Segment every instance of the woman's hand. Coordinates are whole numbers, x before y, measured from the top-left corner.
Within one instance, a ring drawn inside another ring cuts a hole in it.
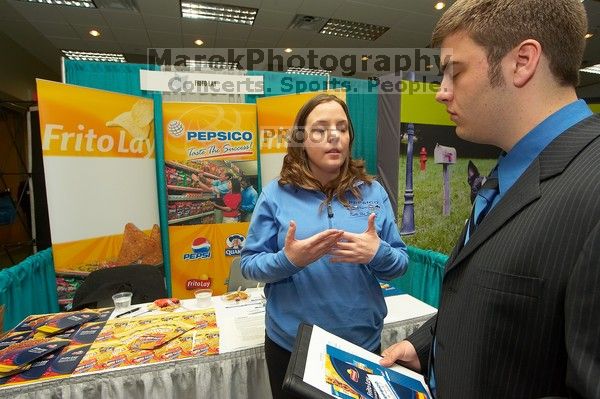
[[[380,240],[375,227],[375,213],[369,214],[367,230],[360,234],[344,232],[342,238],[329,253],[332,257],[329,262],[368,264],[373,259],[379,248]]]
[[[289,225],[285,240],[284,252],[290,262],[299,267],[304,267],[320,258],[329,252],[331,248],[335,245],[344,233],[342,230],[329,229],[302,240],[295,239],[296,227],[296,223],[292,220]]]

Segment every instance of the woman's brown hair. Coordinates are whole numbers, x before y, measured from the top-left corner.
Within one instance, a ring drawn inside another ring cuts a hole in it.
[[[330,202],[335,195],[346,208],[350,206],[346,195],[348,191],[356,198],[361,199],[360,189],[356,184],[359,180],[371,185],[373,177],[367,174],[364,167],[364,161],[352,159],[351,152],[354,139],[354,130],[346,103],[336,96],[327,94],[319,94],[303,105],[296,117],[288,142],[287,153],[284,158],[279,181],[280,185],[290,184],[304,189],[322,191],[326,196],[326,202]],[[318,105],[332,101],[338,103],[344,111],[348,120],[348,126],[350,138],[348,151],[348,155],[340,169],[340,173],[335,179],[324,186],[315,178],[310,169],[307,155],[304,148],[305,134],[305,127],[308,116]]]

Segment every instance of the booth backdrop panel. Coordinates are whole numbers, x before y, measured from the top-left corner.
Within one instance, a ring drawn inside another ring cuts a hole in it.
[[[149,92],[141,89],[139,70],[160,70],[159,66],[155,65],[99,62],[64,60],[65,74],[65,82],[82,86],[147,97],[154,99],[154,113],[155,153],[160,225],[165,273],[167,277],[167,287],[169,294],[171,293],[169,244],[168,235],[167,204],[167,192],[162,180],[164,173],[164,151],[162,105],[162,97],[160,93]]]
[[[264,95],[246,95],[246,103],[255,103],[257,98],[279,95],[303,93],[309,91],[320,91],[331,89],[346,88],[346,100],[355,131],[355,138],[353,146],[352,156],[364,160],[369,174],[377,174],[377,114],[378,110],[376,89],[372,94],[373,89],[369,87],[369,82],[364,80],[336,77],[332,85],[328,87],[327,77],[322,76],[289,74],[278,72],[256,71],[247,71],[249,76],[264,76]]]
[[[445,265],[449,256],[430,250],[425,250],[410,246],[408,246],[407,250],[409,257],[409,263],[407,271],[403,276],[391,281],[391,284],[412,296],[434,307],[438,308],[439,304],[440,294]]]
[[[51,249],[49,248],[29,257],[19,264],[0,271],[0,303],[4,305],[4,331],[14,327],[27,316],[35,314],[55,313],[59,310],[54,267]]]

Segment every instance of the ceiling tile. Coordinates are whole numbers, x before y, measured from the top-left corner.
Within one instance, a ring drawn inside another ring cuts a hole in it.
[[[23,20],[25,19],[22,14],[13,7],[11,3],[4,1],[0,1],[0,20]]]
[[[83,25],[88,25],[92,27],[99,25],[106,25],[106,22],[103,17],[100,11],[96,9],[87,9],[75,7],[62,7],[61,12],[67,21],[72,24]]]
[[[438,19],[437,16],[427,15],[415,13],[411,13],[405,12],[401,18],[399,18],[397,22],[393,26],[401,29],[405,31],[410,31],[426,33],[430,35]]]
[[[342,4],[344,0],[331,0],[327,1],[319,0],[304,0],[301,6],[297,11],[298,14],[301,14],[314,16],[325,17],[329,18],[334,17],[334,13]]]
[[[84,40],[91,51],[106,52],[115,52],[119,53],[123,51],[120,44],[116,42],[110,41],[104,41]]]
[[[251,32],[247,40],[254,40],[271,42],[274,46],[285,31],[286,30],[276,29],[265,28],[257,27],[253,27]]]
[[[174,48],[178,48],[182,47],[182,37],[181,33],[154,31],[148,31],[151,46],[159,48],[167,48],[169,47]]]
[[[260,7],[261,10],[274,10],[282,12],[288,12],[295,13],[302,4],[304,0],[263,0]]]
[[[182,33],[195,35],[194,34],[215,36],[216,34],[218,22],[213,21],[191,20],[187,19],[182,19]]]
[[[150,31],[157,31],[168,32],[181,33],[181,18],[165,17],[161,16],[149,15],[144,15],[143,17],[146,27]]]
[[[299,30],[288,30],[283,32],[277,44],[278,47],[286,48],[287,47],[306,47],[311,40],[315,38],[319,34],[316,32],[311,32]]]
[[[94,25],[93,28],[99,31],[101,36],[95,37],[91,36],[89,33],[92,27],[86,25],[71,25],[78,33],[81,39],[85,40],[96,41],[115,41],[115,37],[113,35],[111,30],[108,26],[104,25]]]
[[[272,42],[268,41],[254,40],[247,40],[246,43],[246,47],[248,48],[252,48],[261,49],[270,48],[274,47]]]
[[[148,47],[146,46],[141,46],[133,44],[124,43],[120,44],[124,54],[139,54],[146,55]]]
[[[216,36],[219,37],[235,38],[242,39],[246,39],[249,35],[252,29],[252,26],[248,25],[234,24],[230,23],[218,22],[217,25],[217,32]]]
[[[119,43],[130,43],[139,45],[142,44],[148,46],[150,43],[147,33],[145,29],[132,29],[114,28],[113,26],[112,31],[115,38]]]
[[[253,26],[256,27],[266,28],[270,28],[287,29],[295,16],[295,13],[285,12],[281,12],[261,9],[258,13]]]
[[[230,38],[216,37],[214,48],[244,48],[246,43],[246,39],[240,39]]]
[[[118,10],[101,10],[103,16],[106,22],[112,27],[117,27],[129,29],[134,29],[141,28],[145,29],[145,25],[141,15],[135,12],[124,11]]]
[[[339,19],[378,25],[383,26],[392,26],[403,16],[401,11],[388,8],[378,7],[372,7],[368,8],[368,12],[365,12],[365,5],[361,3],[347,2],[340,7],[336,13],[335,17]]]
[[[75,39],[59,38],[49,37],[49,40],[55,45],[57,49],[61,50],[63,49],[72,50],[76,50],[89,51],[90,47],[86,41],[79,39]]]
[[[80,38],[79,33],[68,24],[63,24],[47,22],[43,22],[38,21],[34,25],[37,30],[41,33],[46,36],[72,38],[76,39]]]
[[[9,3],[26,19],[32,21],[41,21],[59,23],[63,23],[67,21],[60,12],[64,7],[45,4],[31,3],[13,0]]]
[[[180,2],[177,0],[143,0],[137,2],[139,10],[143,14],[150,14],[162,16],[173,17],[181,17]]]

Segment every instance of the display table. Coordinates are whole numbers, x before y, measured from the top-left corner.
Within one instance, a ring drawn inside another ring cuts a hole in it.
[[[232,351],[215,356],[192,358],[168,362],[116,369],[73,376],[55,380],[46,380],[25,385],[18,385],[0,388],[0,397],[4,398],[124,398],[239,398],[262,399],[271,397],[264,353],[262,342],[258,342],[254,347]],[[382,348],[400,340],[415,330],[436,312],[434,308],[408,295],[397,295],[385,298],[389,311],[382,336]],[[226,327],[221,322],[227,324],[231,322],[219,307],[220,303],[216,302],[217,319],[222,333]],[[222,342],[236,336],[221,333],[221,344],[231,348],[235,345]],[[215,296],[212,302],[221,300]],[[258,337],[251,338],[258,341]]]

